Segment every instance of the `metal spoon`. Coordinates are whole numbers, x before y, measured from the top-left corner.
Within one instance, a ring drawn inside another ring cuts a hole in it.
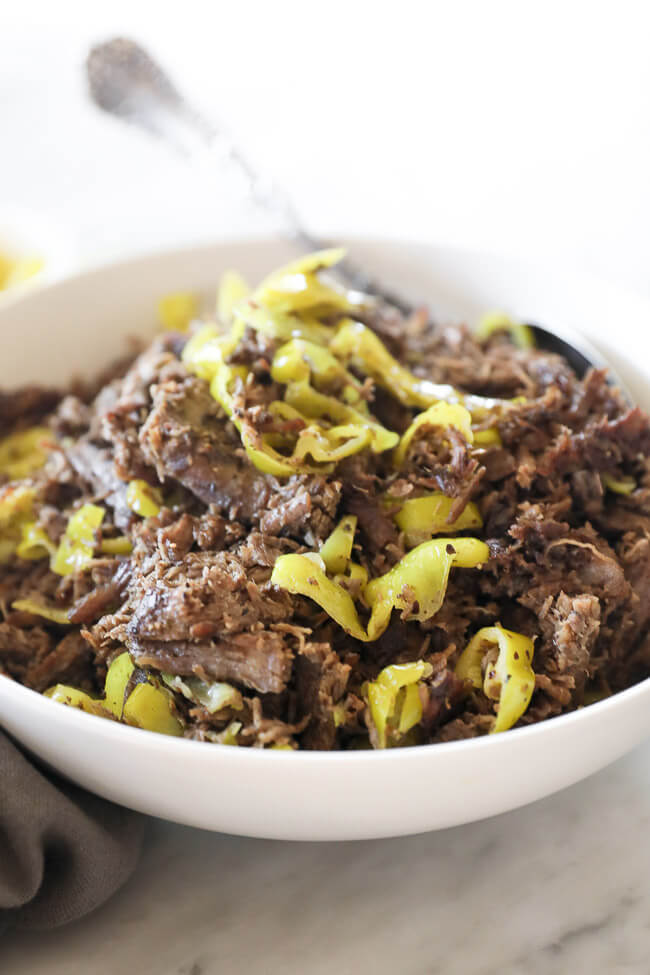
[[[187,156],[213,152],[221,164],[226,161],[243,176],[248,194],[259,206],[280,220],[290,238],[306,250],[317,250],[329,245],[306,230],[286,191],[265,179],[222,129],[207,121],[181,94],[166,73],[140,45],[126,38],[116,38],[95,46],[87,56],[86,67],[90,94],[94,102],[105,111],[145,130]],[[531,322],[537,346],[564,357],[580,378],[592,367],[607,369],[610,381],[621,389],[631,402],[629,394],[606,360],[587,340],[568,329],[551,331]],[[336,273],[348,287],[375,296],[408,315],[414,307],[401,296],[390,291],[346,258],[336,267]]]

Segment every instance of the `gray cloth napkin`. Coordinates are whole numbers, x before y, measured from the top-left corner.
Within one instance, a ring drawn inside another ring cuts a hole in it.
[[[34,929],[53,928],[74,920],[91,911],[111,896],[130,875],[138,860],[145,818],[90,794],[40,769],[0,731],[0,930],[9,925]]]

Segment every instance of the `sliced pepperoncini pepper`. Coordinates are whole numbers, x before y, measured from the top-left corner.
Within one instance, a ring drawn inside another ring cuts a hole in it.
[[[233,686],[224,682],[218,682],[208,683],[197,677],[184,677],[162,673],[162,680],[171,690],[179,692],[190,701],[205,708],[209,713],[214,714],[225,708],[231,708],[235,710],[242,710],[244,706],[241,693]]]
[[[96,544],[96,534],[104,518],[104,509],[96,505],[86,504],[80,507],[70,519],[65,533],[53,558],[51,564],[52,571],[60,575],[67,575],[84,568],[92,561]]]
[[[328,349],[316,343],[301,339],[293,339],[280,347],[274,356],[271,368],[271,375],[276,382],[287,384],[302,381],[313,381],[316,386],[328,388],[335,386],[341,389],[351,387],[360,398],[361,386],[357,380]]]
[[[386,574],[372,580],[365,586],[364,597],[371,610],[367,631],[363,627],[352,598],[344,587],[327,577],[323,561],[317,553],[283,555],[276,560],[271,577],[271,583],[292,593],[304,595],[318,604],[350,635],[363,642],[374,641],[386,630],[393,609],[402,609],[403,618],[424,621],[432,617],[442,605],[451,566],[476,567],[489,560],[489,549],[483,541],[470,538],[444,538],[423,543],[411,551]]]
[[[498,625],[480,629],[470,641],[457,662],[456,673],[461,679],[469,680],[476,689],[482,689],[487,697],[498,702],[496,719],[490,733],[497,733],[508,730],[523,716],[530,702],[535,686],[535,674],[532,668],[534,647],[532,639],[522,634],[507,630]],[[483,678],[482,665],[485,654],[492,647],[498,647],[498,654],[496,662]]]
[[[45,695],[53,700],[100,716],[107,717],[151,731],[177,736],[182,734],[183,726],[173,713],[173,696],[151,676],[135,685],[127,696],[127,687],[135,667],[127,652],[117,656],[108,669],[103,698],[96,699],[76,688],[58,684],[46,691]]]
[[[482,519],[475,503],[468,502],[459,517],[450,523],[448,519],[454,500],[438,492],[421,497],[408,499],[402,503],[400,510],[395,514],[394,519],[398,527],[404,534],[407,547],[413,547],[441,532],[456,532],[483,527]]]
[[[374,452],[378,453],[392,448],[398,441],[398,435],[386,429],[368,413],[367,406],[361,395],[361,386],[357,381],[328,350],[312,342],[294,339],[281,347],[275,354],[271,368],[271,375],[275,381],[286,385],[285,402],[296,409],[305,417],[321,419],[325,418],[336,425],[360,428],[355,436],[360,449],[369,443]],[[311,382],[324,387],[337,385],[344,400],[315,389]]]
[[[163,503],[162,495],[159,489],[152,486],[145,481],[140,479],[134,479],[129,482],[126,492],[126,500],[129,507],[133,512],[144,518],[155,516],[159,514]]]
[[[371,378],[406,406],[425,407],[430,405],[440,398],[434,385],[415,376],[395,359],[374,332],[362,323],[346,319],[340,326],[330,344],[330,351],[342,361],[351,363]]]
[[[53,439],[52,431],[45,427],[34,427],[27,430],[14,433],[0,441],[0,473],[6,474],[10,480],[19,480],[27,477],[45,463],[47,453],[43,446],[44,442]]]
[[[434,383],[414,375],[394,358],[376,334],[360,322],[343,320],[330,344],[330,351],[344,362],[353,364],[406,406],[425,408],[440,401],[464,406],[471,414],[474,421],[479,420],[495,409],[505,410],[522,397],[511,401],[484,397],[459,391],[450,385]]]
[[[338,263],[346,252],[340,247],[313,253],[297,260],[273,272],[259,285],[254,294],[254,300],[270,310],[281,314],[310,312],[314,314],[330,315],[348,313],[353,307],[346,293],[320,280],[318,276],[319,272]]]
[[[399,441],[398,434],[385,428],[377,421],[358,408],[350,406],[332,396],[328,396],[316,390],[306,381],[288,384],[285,393],[285,401],[307,419],[326,419],[341,427],[346,426],[355,429],[355,437],[364,439],[363,446],[369,445],[374,453],[380,453],[393,448]],[[324,430],[329,429],[318,424]]]
[[[242,337],[246,326],[241,322],[235,322],[228,333],[219,332],[213,325],[206,325],[194,334],[185,345],[181,357],[183,362],[194,374],[207,381],[211,381],[219,368],[234,351]]]
[[[100,546],[101,553],[115,555],[126,555],[131,553],[133,548],[130,538],[126,535],[102,539]]]
[[[239,303],[234,310],[235,322],[245,328],[247,326],[260,333],[273,339],[285,342],[294,338],[303,339],[322,345],[329,345],[334,333],[334,326],[322,324],[313,314],[303,314],[299,315],[284,313],[261,306],[253,297]]]
[[[40,559],[54,556],[57,550],[57,546],[51,540],[45,531],[33,521],[29,521],[24,523],[21,528],[21,539],[16,549],[16,553],[19,558],[26,560],[40,560]]]
[[[35,494],[33,489],[20,485],[9,485],[0,490],[0,564],[8,562],[14,555],[21,541],[23,528],[34,523],[32,516],[33,505]]]
[[[222,275],[217,294],[216,314],[219,321],[226,325],[232,321],[235,307],[248,295],[250,290],[246,281],[237,271],[229,270]]]
[[[483,316],[476,330],[476,336],[481,339],[485,339],[495,332],[504,331],[508,333],[515,345],[522,349],[530,349],[535,347],[535,340],[533,331],[529,326],[513,320],[503,312],[492,312]]]
[[[437,402],[421,413],[417,415],[400,439],[399,444],[393,453],[393,462],[395,467],[399,469],[403,465],[410,446],[419,431],[426,427],[431,427],[445,429],[449,427],[457,428],[469,445],[473,443],[474,436],[471,425],[471,415],[467,409],[461,405],[442,402]]]
[[[364,685],[363,693],[368,703],[370,715],[377,734],[377,747],[381,749],[386,748],[389,732],[397,732],[402,735],[418,724],[422,717],[422,705],[418,689],[420,680],[431,675],[432,667],[426,662],[421,660],[416,662],[391,665],[383,669],[375,680]]]
[[[69,623],[68,617],[69,609],[63,608],[40,602],[31,598],[17,600],[12,603],[12,609],[22,612],[33,614],[58,624],[65,625]]]
[[[617,479],[607,473],[601,475],[601,480],[604,487],[614,493],[625,495],[631,494],[636,489],[637,485],[636,481],[632,478],[626,477]]]
[[[346,571],[351,556],[357,522],[357,517],[353,515],[346,515],[341,519],[336,527],[323,544],[319,553],[328,572],[333,575],[342,574]]]
[[[159,300],[158,307],[159,320],[165,329],[173,331],[186,332],[191,322],[198,316],[198,301],[194,294],[187,292],[170,293]]]
[[[208,327],[193,337],[184,350],[183,360],[196,374],[210,381],[210,391],[237,428],[249,459],[260,471],[279,477],[286,477],[299,472],[328,472],[340,460],[369,446],[377,452],[392,448],[399,438],[362,412],[314,389],[310,384],[311,365],[302,353],[308,351],[320,375],[332,368],[333,359],[324,349],[317,353],[312,343],[297,344],[287,343],[279,358],[274,359],[274,377],[287,384],[285,402],[277,401],[269,405],[269,412],[279,415],[291,411],[291,418],[300,420],[304,427],[298,432],[291,455],[281,454],[274,445],[289,438],[257,432],[243,417],[237,415],[231,388],[236,379],[245,381],[247,374],[245,367],[229,365],[224,358],[233,351],[239,339],[237,322],[230,336],[220,336],[213,327]],[[310,422],[310,419],[327,417],[328,424]],[[337,366],[344,379],[346,372]],[[351,388],[352,376],[345,388]]]
[[[368,626],[368,639],[376,640],[387,627],[393,609],[401,610],[404,619],[413,619],[423,622],[435,615],[444,600],[450,571],[453,565],[469,568],[480,566],[489,560],[489,548],[484,542],[473,538],[444,538],[422,543],[404,556],[388,573],[369,582],[365,590],[365,598],[371,608],[371,615]]]
[[[342,586],[328,578],[324,569],[319,567],[307,554],[288,554],[281,556],[276,560],[271,577],[271,583],[291,593],[306,596],[318,604],[346,632],[356,639],[367,643],[370,638],[362,626],[352,597]]]
[[[478,447],[493,446],[502,446],[502,441],[498,428],[492,427],[484,430],[474,430],[473,433],[474,445]]]

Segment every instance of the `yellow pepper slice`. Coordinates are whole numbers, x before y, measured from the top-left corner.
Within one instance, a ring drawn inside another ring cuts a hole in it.
[[[118,537],[107,538],[102,540],[100,547],[101,552],[105,554],[116,555],[129,555],[132,551],[132,543],[128,536],[116,536]]]
[[[372,439],[369,429],[360,429],[358,425],[353,424],[324,428],[316,423],[299,432],[293,454],[293,458],[300,461],[310,455],[316,463],[329,464],[336,463],[348,456],[358,453],[372,444]]]
[[[187,700],[200,705],[213,714],[225,708],[230,708],[237,710],[243,710],[243,699],[241,693],[230,684],[223,682],[208,683],[196,677],[183,677],[162,673],[162,678],[167,687],[182,694]]]
[[[36,470],[42,467],[46,460],[48,454],[43,444],[53,439],[52,432],[46,427],[37,426],[24,431],[12,434],[0,441],[0,472],[6,474],[10,480],[19,480],[27,477]]]
[[[357,380],[329,350],[318,344],[302,339],[294,338],[280,347],[274,356],[271,368],[272,378],[279,383],[288,384],[303,381],[312,381],[318,387],[330,388],[334,385],[346,391],[347,400],[350,404],[361,400],[361,385]]]
[[[332,396],[328,396],[314,389],[308,381],[288,383],[285,393],[285,402],[299,412],[303,417],[318,419],[326,418],[339,426],[348,426],[358,428],[357,436],[366,435],[364,446],[369,445],[375,454],[394,448],[399,441],[399,435],[385,428],[377,421],[359,409],[346,404]]]
[[[39,602],[33,599],[26,598],[17,600],[12,603],[12,608],[18,611],[40,616],[52,622],[65,625],[69,623],[68,616],[69,609],[62,608]]]
[[[161,323],[166,330],[185,332],[193,320],[197,318],[199,310],[196,296],[188,292],[175,292],[167,295],[160,299],[158,306],[158,312]]]
[[[104,518],[104,509],[96,505],[86,504],[81,506],[69,520],[66,531],[52,560],[51,565],[52,571],[60,575],[67,575],[84,568],[92,561],[96,544],[96,534]]]
[[[179,737],[183,731],[183,726],[173,713],[170,694],[162,688],[147,682],[137,684],[124,703],[123,722],[142,729]]]
[[[222,275],[218,290],[216,310],[218,320],[224,324],[229,324],[233,317],[235,307],[248,295],[250,290],[246,281],[237,271],[228,270]]]
[[[228,746],[238,746],[237,736],[242,727],[242,723],[237,721],[231,721],[224,730],[216,735],[213,740],[217,743]]]
[[[299,257],[273,272],[262,282],[262,286],[270,279],[296,274],[316,274],[323,270],[333,267],[345,257],[346,251],[345,247],[335,247],[322,249]]]
[[[345,293],[320,281],[315,274],[298,272],[270,278],[256,290],[254,299],[273,313],[292,314],[307,312],[318,315],[348,314],[353,308]]]
[[[328,578],[324,570],[305,554],[288,554],[281,556],[276,560],[271,577],[271,583],[291,593],[305,596],[311,599],[324,609],[346,632],[355,638],[365,642],[370,639],[360,622],[354,602],[349,593],[340,585]]]
[[[9,485],[0,490],[0,564],[5,564],[14,556],[21,540],[23,527],[32,523],[32,514],[34,495],[33,489],[20,485]]]
[[[108,669],[105,683],[104,706],[120,721],[123,713],[126,687],[135,667],[129,654],[126,652],[121,654],[112,661]]]
[[[478,447],[495,446],[502,446],[502,440],[497,428],[489,428],[484,430],[474,430],[473,435],[474,445]]]
[[[442,402],[437,402],[421,413],[417,415],[400,439],[399,444],[394,452],[393,459],[394,466],[398,469],[403,465],[410,446],[417,434],[424,428],[429,427],[445,429],[449,427],[453,427],[460,431],[467,443],[472,444],[474,437],[471,425],[471,415],[467,409],[461,405]]]
[[[491,398],[460,392],[450,385],[434,383],[416,376],[398,362],[391,354],[375,333],[361,323],[346,319],[340,325],[330,344],[330,351],[344,362],[353,364],[406,406],[426,408],[440,401],[465,406],[475,421],[481,420],[489,411],[506,409],[523,398],[519,397],[511,401]]]
[[[0,490],[0,531],[4,530],[14,524],[16,520],[20,520],[31,516],[35,493],[33,489],[22,485],[8,485]]]
[[[404,696],[401,708],[398,730],[403,735],[420,722],[423,712],[419,689],[417,684],[409,684],[404,690]]]
[[[54,557],[57,551],[57,546],[49,537],[46,532],[33,521],[29,521],[22,524],[21,529],[21,539],[16,549],[16,553],[19,558],[26,560],[38,560],[49,557]]]
[[[183,726],[173,713],[173,697],[150,676],[143,682],[137,684],[126,697],[127,685],[135,668],[129,654],[125,652],[117,657],[111,664],[107,673],[104,696],[98,700],[78,689],[58,684],[46,691],[44,695],[55,701],[104,717],[111,717],[121,722],[159,733],[178,736],[183,733]]]
[[[183,362],[194,374],[207,381],[212,381],[218,369],[232,353],[241,339],[245,330],[244,322],[235,322],[228,333],[219,332],[213,325],[206,325],[194,334],[185,345],[181,357]]]
[[[114,719],[114,715],[105,707],[102,699],[95,699],[85,692],[79,689],[69,686],[61,684],[57,684],[45,691],[43,695],[58,703],[79,709],[87,713],[106,718]]]
[[[475,333],[478,338],[485,339],[498,330],[508,332],[514,344],[523,349],[530,349],[535,347],[535,340],[532,328],[522,323],[514,321],[504,313],[499,311],[486,314],[480,321]]]
[[[243,367],[233,367],[221,362],[216,369],[210,385],[210,392],[214,399],[219,403],[230,418],[240,434],[244,448],[251,462],[262,472],[279,477],[286,477],[297,472],[297,466],[277,451],[251,428],[244,425],[239,417],[235,415],[233,397],[229,390],[230,383],[240,374]]]
[[[254,294],[254,300],[274,312],[285,313],[319,312],[323,314],[342,313],[350,311],[352,306],[345,292],[323,282],[318,277],[319,272],[339,262],[346,252],[341,248],[333,248],[307,255],[273,272],[259,285]]]
[[[450,571],[453,565],[469,568],[479,566],[489,560],[489,549],[485,543],[475,538],[442,538],[423,543],[410,551],[386,574],[370,581],[365,590],[365,597],[371,608],[371,615],[368,626],[368,639],[375,640],[383,633],[389,621],[393,609],[401,609],[405,620],[413,619],[423,622],[433,617],[443,603]]]
[[[432,666],[423,660],[411,663],[390,665],[382,670],[375,680],[364,685],[363,692],[368,704],[371,718],[376,730],[378,746],[381,750],[386,747],[389,731],[404,734],[420,722],[422,715],[422,706],[418,689],[419,682],[432,674]],[[404,694],[399,694],[404,688]]]
[[[345,578],[359,583],[364,590],[368,580],[368,571],[361,565],[353,562],[349,562],[345,571]]]
[[[271,577],[272,583],[289,592],[306,596],[318,604],[348,633],[356,639],[367,642],[376,640],[386,629],[393,609],[402,609],[405,619],[424,621],[432,617],[442,605],[451,566],[476,567],[489,560],[489,548],[481,540],[470,538],[444,538],[424,543],[411,551],[386,574],[370,581],[365,588],[364,596],[371,609],[367,632],[363,628],[352,598],[342,585],[330,579],[315,559],[308,554],[290,554],[281,556],[276,560]]]
[[[496,720],[490,733],[498,733],[509,729],[523,716],[530,702],[535,686],[535,674],[532,668],[534,647],[532,639],[522,634],[507,630],[498,625],[480,629],[470,641],[457,662],[456,675],[472,683],[475,688],[482,689],[487,697],[498,702]],[[482,663],[486,650],[498,646],[498,656],[494,668],[483,677]]]
[[[43,259],[35,256],[27,257],[14,257],[4,253],[0,253],[0,291],[4,290],[28,280],[41,271],[44,265]]]
[[[437,492],[425,496],[409,499],[403,502],[401,508],[394,517],[395,523],[404,534],[407,547],[413,547],[441,532],[458,532],[482,527],[482,519],[475,503],[469,501],[459,517],[452,522],[447,521],[454,499]]]
[[[293,338],[305,339],[317,344],[328,345],[334,333],[334,328],[321,322],[312,314],[295,315],[282,312],[277,308],[272,311],[252,298],[240,302],[235,309],[235,322],[243,324],[270,338],[286,342]]]
[[[386,444],[392,445],[399,439],[394,434],[331,397],[324,396],[305,383],[291,383],[286,392],[295,394],[294,401],[287,394],[287,403],[271,403],[270,410],[281,415],[290,408],[292,417],[304,419],[306,426],[298,435],[293,454],[288,456],[279,453],[263,434],[259,434],[236,415],[230,385],[238,376],[244,380],[246,372],[245,367],[233,367],[224,362],[219,362],[215,365],[210,387],[211,395],[217,400],[239,431],[244,448],[251,462],[261,471],[279,477],[286,477],[298,472],[331,471],[331,465],[369,445],[376,449],[388,449]],[[309,423],[296,406],[296,401],[303,405],[323,411],[348,421],[332,427]],[[204,345],[195,345],[187,355],[187,361],[201,360],[205,369],[206,359],[201,359],[207,345],[211,347],[212,364],[221,352],[213,337],[208,337]],[[309,455],[316,464],[325,464],[327,467],[314,467],[303,462]]]
[[[134,479],[129,482],[126,492],[126,500],[129,507],[133,512],[144,518],[154,517],[159,514],[163,503],[163,499],[160,490],[152,486],[145,481],[140,479]]]
[[[434,391],[434,385],[415,376],[395,359],[374,332],[362,323],[347,319],[341,324],[330,344],[330,351],[342,361],[351,363],[366,374],[406,406],[427,407],[440,398]]]
[[[346,515],[339,522],[334,530],[324,542],[319,553],[330,575],[342,574],[346,571],[351,555],[358,518],[354,515]]]
[[[630,494],[636,489],[637,485],[636,481],[632,478],[626,478],[616,479],[607,473],[601,475],[601,480],[605,488],[617,494],[626,495]]]

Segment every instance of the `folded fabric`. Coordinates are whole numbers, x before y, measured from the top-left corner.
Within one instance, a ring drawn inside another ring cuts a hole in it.
[[[144,821],[143,817],[92,795],[40,768],[0,731],[0,930],[8,925],[37,929],[52,928],[76,919],[98,907],[120,887],[134,870],[140,850]]]

